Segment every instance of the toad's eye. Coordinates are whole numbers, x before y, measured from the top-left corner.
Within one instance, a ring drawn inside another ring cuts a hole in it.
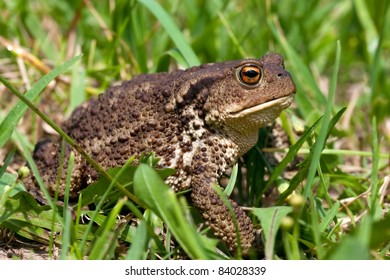
[[[262,74],[262,70],[258,66],[250,65],[249,66],[245,66],[240,69],[238,73],[238,75],[240,79],[240,81],[246,85],[250,86],[257,85],[259,82],[261,78]]]

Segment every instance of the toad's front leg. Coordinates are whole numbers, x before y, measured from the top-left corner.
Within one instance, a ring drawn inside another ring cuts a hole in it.
[[[227,246],[230,251],[236,251],[238,244],[235,223],[230,213],[228,208],[214,189],[213,185],[217,181],[207,177],[206,173],[193,175],[191,183],[192,187],[192,192],[191,197],[194,206],[200,210],[206,222],[206,224],[210,226],[216,236],[222,240]],[[240,238],[241,248],[245,254],[253,246],[255,237],[254,234],[253,225],[250,219],[239,205],[229,198],[228,200],[232,207],[238,224],[238,233]]]

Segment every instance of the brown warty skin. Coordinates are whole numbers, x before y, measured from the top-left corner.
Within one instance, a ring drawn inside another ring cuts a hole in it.
[[[213,188],[219,177],[257,142],[259,128],[273,121],[280,113],[292,103],[295,91],[295,86],[288,72],[284,70],[283,59],[280,55],[270,53],[259,59],[248,59],[203,65],[173,72],[141,75],[118,86],[111,87],[104,93],[77,108],[63,125],[63,129],[71,137],[105,169],[122,165],[132,156],[154,151],[156,156],[160,158],[159,167],[169,167],[177,170],[176,174],[169,177],[166,181],[176,192],[192,188],[191,198],[193,204],[201,213],[216,235],[233,251],[237,248],[236,234],[234,224],[227,208]],[[61,142],[44,139],[37,144],[33,156],[46,186],[53,194],[57,178]],[[75,151],[76,156],[71,183],[71,197],[76,199],[80,190],[98,179],[98,173]],[[230,200],[237,218],[242,248],[246,252],[253,246],[254,235],[252,222],[237,203]],[[26,186],[33,194],[42,195],[34,179],[31,175],[25,181]],[[63,176],[60,186],[60,197],[63,197],[66,172],[62,172]],[[69,155],[73,148],[67,145],[65,154]],[[67,169],[67,159],[63,167]]]

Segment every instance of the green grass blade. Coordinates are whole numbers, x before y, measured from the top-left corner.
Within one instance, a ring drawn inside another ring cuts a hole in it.
[[[70,193],[70,189],[71,183],[72,172],[74,165],[75,156],[74,152],[71,152],[68,163],[66,178],[65,186],[64,203],[64,212],[63,214],[65,218],[67,212],[65,212],[65,209],[69,208],[68,207]]]
[[[138,0],[138,2],[142,4],[148,8],[152,12],[162,25],[180,51],[187,63],[187,67],[199,65],[200,61],[188,43],[180,30],[172,18],[162,7],[159,3],[154,0]]]
[[[282,219],[292,212],[292,207],[286,206],[277,206],[279,207],[259,208],[254,208],[252,212],[257,216],[260,221],[265,239],[265,257],[269,260],[273,259],[274,255],[274,250],[276,235],[280,226]]]
[[[329,125],[330,121],[333,104],[336,88],[338,72],[340,61],[341,52],[340,41],[337,44],[337,50],[334,69],[333,75],[331,83],[331,86],[329,90],[329,95],[328,100],[326,104],[326,108],[321,127],[318,137],[317,137],[314,149],[313,157],[309,171],[307,181],[305,185],[303,194],[305,199],[307,198],[312,186],[312,182],[316,173],[318,164],[321,156],[321,152],[324,148]]]
[[[56,209],[56,206],[48,190],[44,184],[42,178],[39,173],[38,168],[33,159],[27,148],[27,146],[26,139],[21,137],[20,133],[16,132],[15,135],[22,149],[23,154],[28,164],[31,171],[34,175],[38,185],[43,193],[45,198],[47,201],[48,205],[50,205],[52,209]]]
[[[294,145],[290,147],[286,155],[283,159],[275,168],[272,173],[270,178],[267,183],[266,188],[265,186],[264,190],[268,189],[273,182],[278,178],[290,162],[292,162],[299,150],[306,141],[309,138],[321,119],[319,119],[308,129],[305,132],[300,138]]]
[[[14,155],[16,151],[14,150],[12,150],[7,156],[5,159],[3,164],[1,168],[0,169],[0,178],[2,178],[2,177],[11,161],[12,161]]]
[[[378,179],[379,153],[379,149],[378,138],[376,118],[373,116],[372,123],[372,160],[371,185],[371,194],[369,198],[369,205],[370,213],[374,220],[379,220],[382,214],[381,211],[381,206],[379,200],[379,183]]]
[[[118,183],[117,178],[121,176],[122,172],[124,172],[125,171],[127,166],[131,163],[133,159],[131,158],[132,159],[128,160],[115,176],[115,177],[107,182],[107,187],[106,192],[101,196],[100,200],[96,206],[96,208],[93,212],[90,217],[92,222],[93,220],[94,221],[97,217],[102,207],[114,185]],[[91,233],[93,224],[91,221],[91,223],[89,223],[81,241],[80,244],[81,251],[83,251],[84,247],[85,246],[88,239],[88,235]]]
[[[7,195],[12,196],[20,191],[25,191],[25,189],[23,185],[19,182],[14,188],[13,186],[11,190],[7,190],[8,187],[14,185],[17,179],[17,176],[14,174],[9,173],[5,172],[0,178],[0,200],[1,202],[6,191],[9,194]],[[1,208],[1,204],[0,202],[0,206]]]
[[[11,110],[7,115],[0,125],[0,148],[2,148],[9,139],[18,123],[28,108],[28,107],[23,101],[19,100],[15,106]],[[78,61],[81,59],[82,55],[80,55],[73,58],[61,65],[57,67],[50,72],[44,76],[36,83],[33,86],[30,90],[26,92],[25,96],[28,100],[33,101],[43,90],[49,83],[59,75],[63,73],[67,70]],[[9,82],[0,76],[0,80],[9,90],[13,92],[17,91]]]
[[[72,68],[72,81],[70,91],[70,103],[67,110],[67,113],[70,114],[74,109],[85,101],[85,69],[80,65],[76,65],[76,66]]]
[[[313,76],[310,69],[305,63],[301,57],[291,46],[281,31],[277,28],[278,24],[276,17],[268,20],[267,22],[270,29],[280,45],[281,45],[286,53],[289,64],[292,67],[291,72],[297,85],[298,90],[303,89],[309,88],[308,93],[313,93],[316,103],[309,99],[306,94],[301,94],[297,93],[296,97],[295,97],[300,107],[300,109],[305,116],[311,116],[313,113],[313,107],[318,106],[327,102],[319,87],[317,82]],[[302,77],[301,79],[295,78],[296,74]],[[301,81],[305,81],[305,84],[301,84]]]
[[[237,258],[240,259],[242,258],[242,253],[241,238],[239,232],[239,227],[235,211],[234,210],[231,203],[228,198],[222,190],[217,184],[214,184],[213,189],[214,187],[214,190],[228,209],[229,212],[233,223],[234,223],[234,227],[237,243],[238,245],[236,251]]]
[[[372,58],[377,47],[379,42],[378,41],[379,36],[373,18],[371,18],[368,7],[367,6],[366,1],[362,0],[354,0],[353,2],[356,7],[355,11],[364,31],[362,33],[366,38],[367,49]]]
[[[145,259],[145,253],[147,250],[147,246],[149,242],[150,238],[147,231],[147,226],[146,221],[142,220],[140,224],[138,226],[130,249],[126,257],[127,260],[141,260]]]
[[[359,242],[359,239],[355,236],[348,236],[347,238],[338,245],[337,250],[330,255],[329,259],[332,260],[365,260],[370,259],[370,255],[369,252],[365,246]]]
[[[22,191],[7,199],[7,203],[4,206],[0,208],[0,223],[1,227],[9,227],[18,229],[14,232],[20,233],[23,236],[32,240],[40,239],[43,243],[48,244],[50,240],[51,233],[48,229],[54,228],[54,232],[61,232],[63,228],[63,223],[60,217],[55,216],[53,220],[54,213],[58,213],[58,209],[51,209],[46,206],[40,206],[29,193]]]
[[[137,169],[134,176],[134,192],[142,201],[166,223],[178,242],[189,256],[193,259],[206,259],[209,257],[204,248],[204,239],[201,239],[199,235],[196,231],[194,225],[188,221],[183,212],[175,193],[167,186],[163,182],[153,169],[147,165],[141,164]]]
[[[235,164],[232,169],[232,171],[229,180],[228,184],[225,189],[224,192],[228,195],[226,196],[230,196],[233,191],[237,178],[238,172],[238,164]]]
[[[71,235],[72,223],[71,225],[72,219],[72,214],[70,209],[64,208],[64,214],[65,212],[64,219],[64,226],[62,234],[61,246],[60,257],[61,260],[67,259],[68,254],[70,246],[71,246]]]
[[[119,225],[117,225],[117,218],[127,199],[125,198],[118,201],[118,202],[110,212],[108,216],[102,225],[99,229],[95,236],[95,238],[89,258],[93,260],[110,259],[112,258],[116,247],[118,246],[117,241],[117,237],[119,233],[117,229]]]
[[[369,248],[371,236],[372,228],[372,220],[370,216],[365,216],[360,224],[358,229],[350,235],[345,235],[344,237],[331,253],[328,258],[332,260],[367,260],[371,259],[370,254],[370,248]]]
[[[385,39],[386,33],[388,30],[387,26],[389,22],[389,16],[388,16],[390,8],[390,1],[385,1],[384,8],[384,17],[382,25],[380,29],[381,30],[380,34],[379,39],[371,38],[373,39],[367,42],[370,55],[373,51],[371,50],[373,46],[372,42],[377,42],[375,51],[373,55],[372,63],[370,71],[371,97],[371,114],[379,117],[380,118],[382,114],[380,113],[381,111],[388,112],[388,105],[390,101],[387,98],[387,102],[377,102],[377,100],[382,99],[382,100],[389,96],[386,89],[387,93],[382,93],[383,96],[381,98],[380,90],[377,90],[378,86],[378,80],[381,72],[384,67],[383,57],[381,55],[383,51],[383,42]],[[364,1],[357,0],[354,2],[362,2],[362,5],[364,5]],[[360,17],[362,22],[365,16],[361,15]],[[373,29],[371,36],[376,35]],[[365,15],[366,11],[363,11],[361,13]],[[374,23],[370,23],[369,26]],[[383,75],[387,76],[387,73]],[[369,35],[366,36],[369,37]]]
[[[320,243],[320,226],[318,222],[318,215],[315,202],[314,197],[312,193],[312,187],[319,163],[322,151],[325,145],[326,140],[330,123],[333,104],[336,88],[339,67],[340,63],[341,49],[340,43],[338,40],[337,46],[335,63],[334,70],[329,91],[329,95],[323,120],[320,131],[315,144],[312,160],[308,172],[306,184],[304,185],[303,192],[304,200],[309,199],[309,204],[311,221],[312,231],[317,250],[318,259],[322,259],[324,256],[324,250]],[[303,203],[302,211],[306,206]]]
[[[339,210],[340,204],[338,201],[336,202],[335,202],[331,208],[332,209],[329,209],[326,215],[323,219],[320,225],[320,229],[319,227],[320,232],[326,231],[325,230],[330,224],[336,215]]]

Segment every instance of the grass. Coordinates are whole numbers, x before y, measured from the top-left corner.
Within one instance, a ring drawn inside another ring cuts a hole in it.
[[[259,143],[239,162],[236,186],[232,195],[242,205],[248,206],[256,228],[263,229],[264,254],[252,254],[247,258],[288,259],[389,259],[390,242],[389,189],[390,98],[389,94],[390,26],[389,1],[378,2],[361,0],[347,1],[328,0],[296,1],[135,1],[39,1],[5,0],[0,3],[0,164],[0,226],[2,251],[19,242],[45,244],[49,253],[47,258],[78,259],[175,259],[185,257],[196,259],[236,259],[242,256],[231,254],[203,228],[199,231],[200,216],[188,205],[184,195],[173,193],[162,181],[171,171],[153,170],[156,160],[149,155],[138,168],[131,165],[131,158],[126,166],[107,171],[107,175],[84,191],[78,202],[72,208],[57,206],[54,201],[48,206],[39,205],[24,189],[15,169],[22,166],[12,152],[16,150],[31,162],[31,152],[37,140],[50,130],[41,121],[46,115],[50,124],[60,123],[80,103],[103,91],[113,82],[131,78],[137,74],[164,71],[177,67],[185,68],[203,63],[260,56],[270,51],[281,52],[297,86],[295,105],[280,116],[281,123],[291,142],[289,150],[275,149],[285,157],[276,167],[267,161],[266,130],[262,129]],[[31,104],[11,93],[24,92]],[[125,198],[115,185],[128,192]],[[53,254],[58,246],[60,250],[59,257]],[[292,162],[298,158],[299,163],[296,167]]]

